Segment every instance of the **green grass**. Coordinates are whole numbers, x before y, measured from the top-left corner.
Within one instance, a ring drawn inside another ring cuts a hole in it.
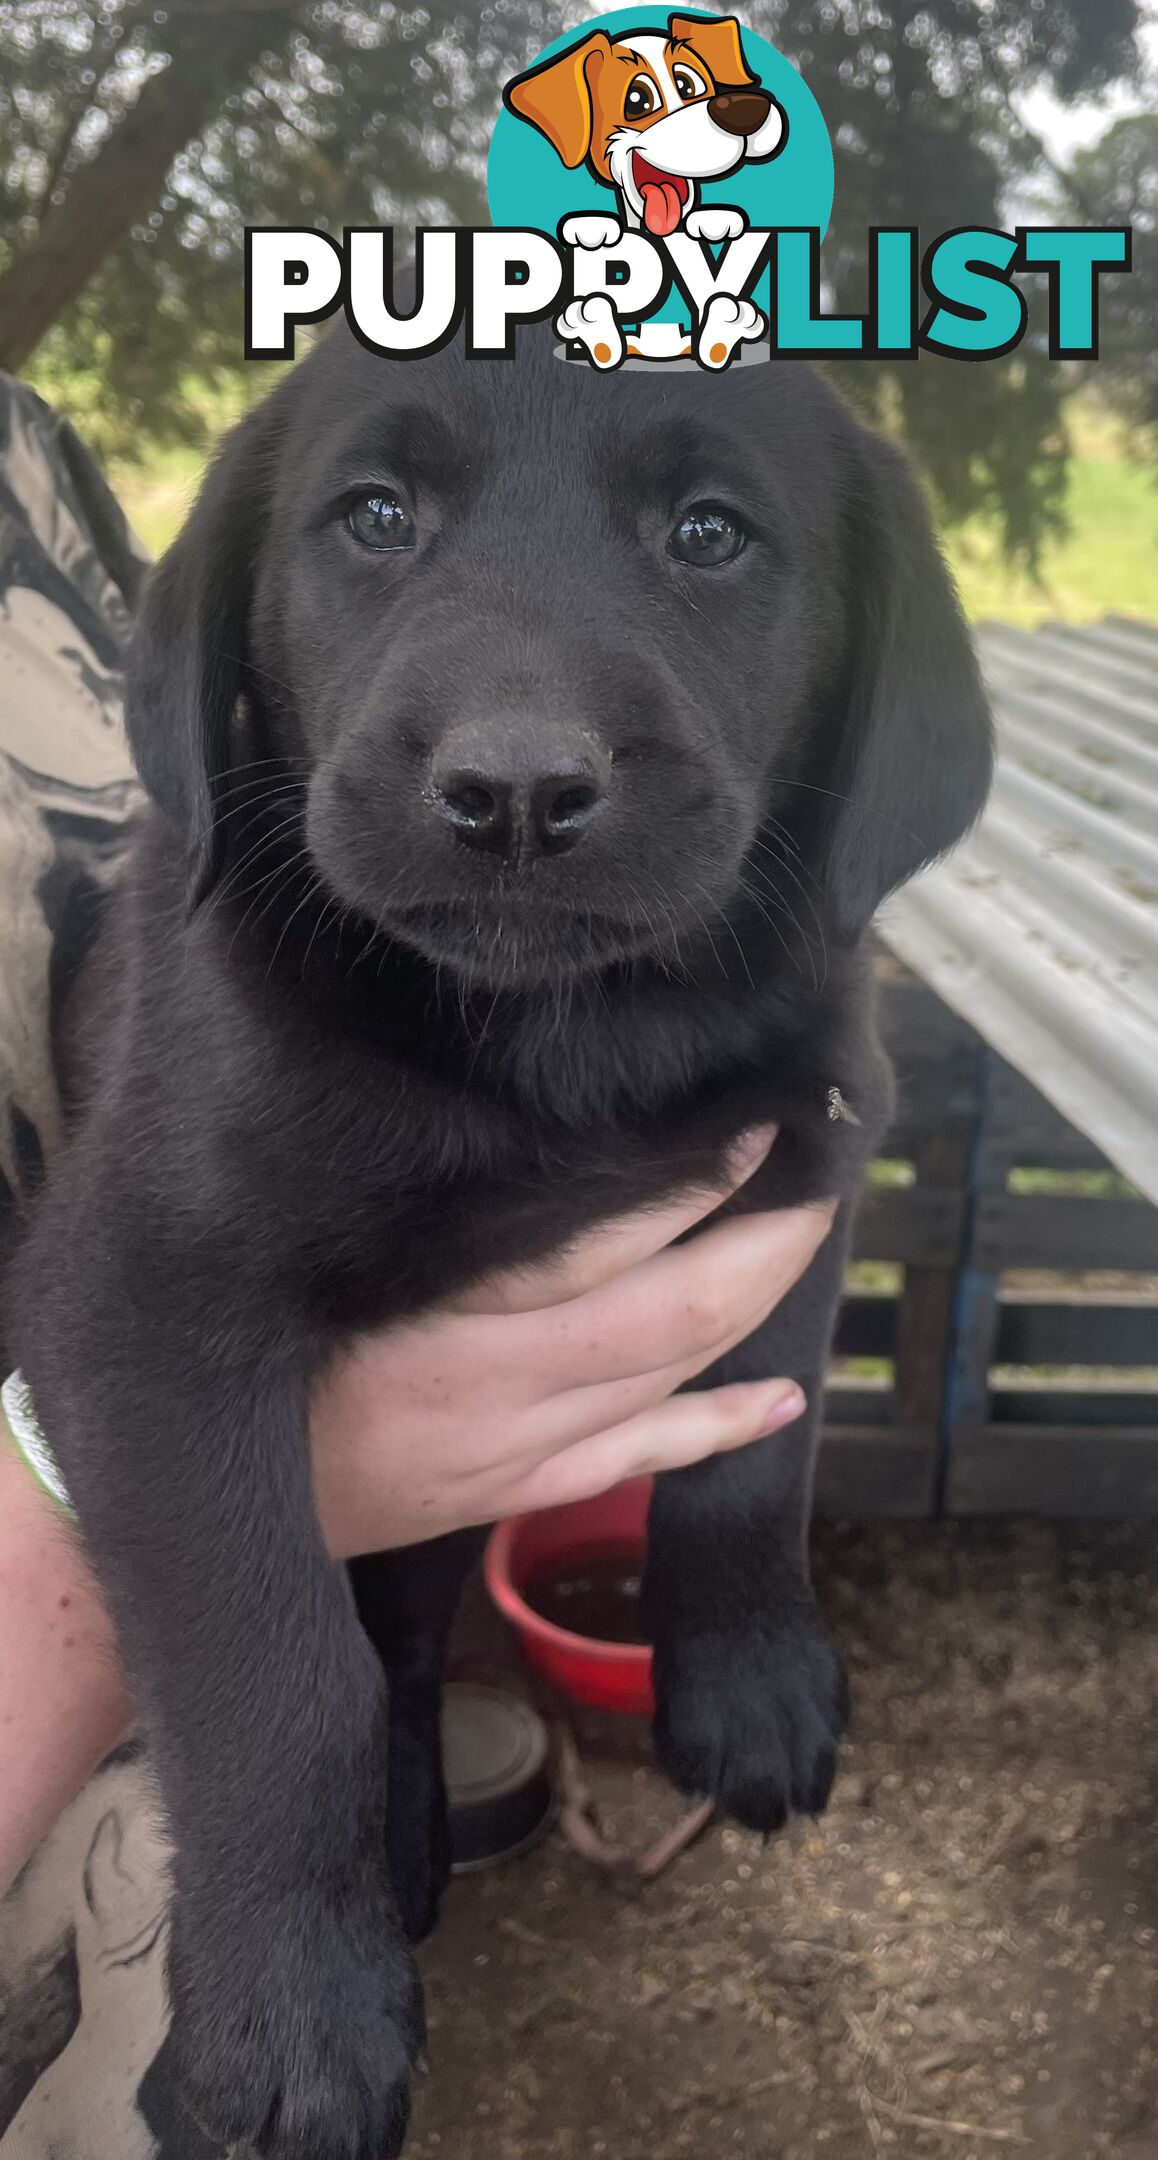
[[[108,477],[139,537],[154,555],[160,554],[175,536],[190,509],[207,464],[226,432],[263,396],[285,370],[281,367],[263,366],[250,369],[218,387],[189,379],[184,386],[185,401],[201,416],[201,436],[196,445],[149,444],[140,458],[111,455],[104,461]],[[87,440],[95,437],[99,456],[100,415],[94,415],[94,427]],[[85,434],[83,415],[75,415],[77,427]]]
[[[251,409],[286,370],[277,363],[256,365],[214,381],[192,373],[182,380],[179,407],[196,432],[192,443],[160,442],[146,435],[137,435],[123,415],[109,415],[103,407],[103,386],[98,356],[89,368],[54,367],[50,351],[42,350],[26,370],[25,380],[51,405],[69,419],[102,468],[139,538],[153,554],[162,553],[184,522],[210,458],[227,431]],[[120,448],[129,439],[135,444],[131,456]]]
[[[1158,612],[1158,473],[1132,452],[1119,425],[1088,405],[1077,404],[1068,415],[1074,443],[1067,496],[1068,535],[1044,549],[1039,584],[1010,568],[1001,555],[995,531],[975,520],[945,536],[946,551],[958,581],[966,611],[973,621],[992,618],[1031,628],[1048,616],[1073,622],[1091,621],[1110,611],[1153,619]]]
[[[193,501],[209,453],[184,447],[154,450],[143,463],[111,461],[106,474],[138,536],[154,556],[161,553],[178,531]]]
[[[1011,569],[1001,556],[996,530],[977,520],[945,535],[946,549],[971,620],[993,617],[1028,627],[1051,615],[1070,621],[1094,620],[1109,610],[1153,618],[1158,612],[1158,474],[1132,453],[1119,424],[1085,399],[1071,404],[1068,419],[1074,442],[1068,489],[1069,534],[1046,548],[1039,582]],[[201,448],[151,448],[140,461],[114,460],[108,475],[137,532],[152,552],[160,552],[180,527],[216,439],[260,385],[246,377],[234,400],[218,392],[205,400],[205,438]],[[46,388],[85,432],[85,394],[78,394],[75,407],[55,383]]]
[[[1061,1197],[1135,1199],[1140,1201],[1143,1197],[1124,1175],[1112,1169],[1097,1169],[1062,1171],[1031,1168],[1015,1168],[1008,1174],[1008,1191],[1019,1194],[1042,1194]]]

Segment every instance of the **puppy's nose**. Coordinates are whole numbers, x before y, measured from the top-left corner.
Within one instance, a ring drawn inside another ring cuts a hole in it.
[[[431,769],[433,806],[462,844],[508,858],[561,853],[578,844],[606,798],[611,773],[610,757],[586,737],[572,745],[560,740],[542,743],[537,756],[516,739],[505,745],[490,730],[455,731],[435,753]]]
[[[742,136],[755,134],[768,116],[772,102],[771,95],[760,88],[718,92],[708,99],[707,108],[710,117],[727,132]]]

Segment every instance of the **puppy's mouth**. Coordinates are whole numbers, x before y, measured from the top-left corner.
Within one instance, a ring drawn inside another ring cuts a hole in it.
[[[560,983],[635,959],[655,949],[655,924],[642,927],[629,919],[579,908],[527,910],[450,901],[413,904],[391,909],[379,919],[386,933],[434,966],[495,988],[531,988]]]
[[[687,177],[669,173],[651,163],[638,149],[632,152],[632,177],[641,197],[643,223],[648,231],[659,238],[675,232],[690,197],[690,185]]]

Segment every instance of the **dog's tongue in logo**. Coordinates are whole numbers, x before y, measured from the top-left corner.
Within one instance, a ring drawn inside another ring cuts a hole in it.
[[[676,231],[690,191],[686,178],[662,172],[637,151],[633,156],[634,177],[642,198],[642,213],[644,225],[649,232],[660,238]]]
[[[664,236],[674,231],[679,222],[680,199],[676,188],[670,183],[647,182],[642,189],[644,208],[644,221],[648,230],[655,235]]]

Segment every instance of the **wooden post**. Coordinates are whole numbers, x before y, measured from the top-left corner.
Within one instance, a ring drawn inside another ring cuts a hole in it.
[[[936,1513],[952,1512],[956,1457],[964,1433],[985,1426],[989,1411],[989,1372],[993,1362],[999,1317],[999,1273],[977,1262],[978,1217],[984,1193],[1004,1186],[1008,1166],[994,1143],[991,1114],[993,1054],[983,1043],[979,1047],[979,1082],[977,1114],[966,1143],[965,1191],[960,1254],[953,1285],[940,1421],[936,1486]]]

